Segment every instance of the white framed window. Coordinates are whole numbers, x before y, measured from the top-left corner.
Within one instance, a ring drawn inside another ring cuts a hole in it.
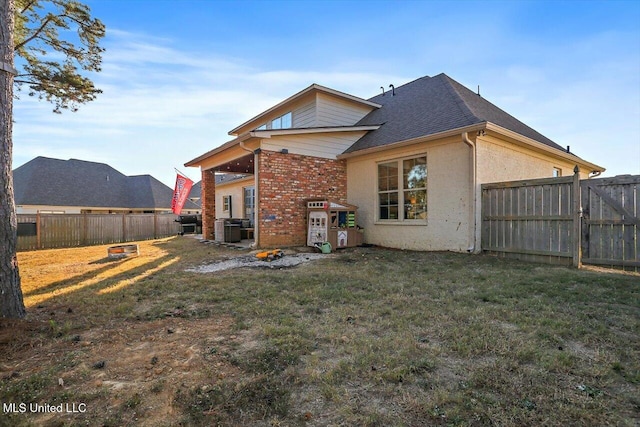
[[[427,171],[426,156],[421,156],[378,163],[378,212],[377,219],[383,221],[425,221],[427,217]]]
[[[553,177],[561,177],[562,175],[562,169],[557,167],[554,167],[553,170]]]
[[[231,205],[231,196],[229,195],[225,195],[227,196],[223,196],[223,211],[226,212],[230,211]]]
[[[292,126],[292,114],[291,112],[287,112],[287,113],[271,121],[271,129],[284,129],[291,128]]]

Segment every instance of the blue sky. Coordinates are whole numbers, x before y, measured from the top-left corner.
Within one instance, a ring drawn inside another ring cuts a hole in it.
[[[40,155],[64,159],[72,158],[107,163],[127,175],[150,174],[172,187],[176,168],[199,181],[199,170],[182,166],[185,162],[231,139],[227,131],[314,82],[364,98],[378,95],[380,86],[399,85],[426,75],[446,74],[475,91],[479,85],[482,96],[561,145],[570,145],[572,152],[607,169],[605,176],[640,173],[640,1],[446,1],[324,1],[256,1],[84,0],[107,27],[103,71],[92,78],[105,93],[76,113],[52,114],[52,105],[24,96],[14,104],[14,168]]]

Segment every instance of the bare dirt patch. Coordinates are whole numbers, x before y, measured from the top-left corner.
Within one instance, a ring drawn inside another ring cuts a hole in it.
[[[268,261],[260,260],[254,255],[250,255],[238,256],[227,260],[210,263],[187,269],[188,272],[205,273],[217,272],[239,268],[267,268],[271,269],[280,268],[288,268],[295,267],[301,264],[324,258],[330,257],[330,255],[315,253],[289,253],[280,258]]]
[[[55,339],[25,339],[23,333],[49,333],[39,322],[21,323],[5,322],[0,327],[0,346],[6,356],[0,365],[2,381],[10,382],[29,377],[42,378],[42,389],[67,396],[65,404],[86,404],[86,413],[77,415],[82,419],[104,419],[105,412],[114,423],[121,422],[152,426],[180,421],[182,413],[173,403],[177,389],[187,392],[204,384],[214,385],[219,380],[234,378],[238,370],[220,356],[232,346],[237,338],[231,331],[232,319],[225,317],[192,320],[177,318],[168,318],[147,322],[128,322],[97,326],[74,336]],[[64,420],[69,421],[75,414],[23,414],[23,420],[43,424]],[[44,367],[53,363],[59,363],[55,372],[45,372]],[[41,400],[33,394],[37,403],[55,403]]]

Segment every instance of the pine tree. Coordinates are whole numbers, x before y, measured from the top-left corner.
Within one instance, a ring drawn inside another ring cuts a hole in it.
[[[19,95],[24,91],[54,104],[54,112],[59,113],[64,110],[76,111],[79,105],[94,100],[101,91],[95,87],[92,81],[81,73],[100,71],[103,49],[99,44],[105,33],[105,28],[101,21],[91,17],[89,7],[74,0],[0,0],[0,317],[21,318],[26,315],[20,284],[20,279],[16,253],[17,245],[17,226],[12,177],[12,140],[14,84]],[[64,32],[67,39],[60,38],[60,29]],[[14,55],[18,57],[18,61],[14,61]]]

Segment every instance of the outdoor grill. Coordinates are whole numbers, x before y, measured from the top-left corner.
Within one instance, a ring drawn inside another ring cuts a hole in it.
[[[181,234],[183,235],[186,234],[201,233],[202,225],[202,215],[180,215],[175,221],[180,223],[182,228]]]

